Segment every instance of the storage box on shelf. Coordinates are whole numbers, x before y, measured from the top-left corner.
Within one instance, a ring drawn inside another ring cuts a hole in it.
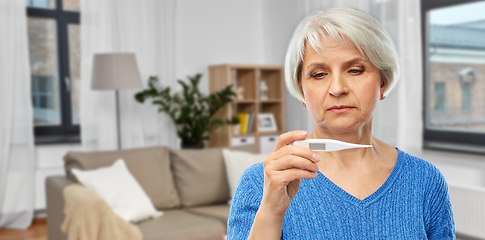
[[[252,114],[251,122],[247,124],[252,126],[246,134],[234,134],[231,125],[225,125],[210,132],[210,147],[224,147],[242,145],[255,145],[260,153],[270,153],[273,149],[281,133],[285,132],[285,101],[284,78],[284,70],[282,66],[255,65],[242,65],[224,64],[209,66],[209,80],[210,84],[209,91],[212,93],[232,84],[237,95],[233,103],[226,106],[217,113],[216,117],[224,119],[228,119],[240,113],[248,113]],[[276,130],[265,131],[258,125],[258,117],[268,113],[273,114]],[[240,132],[245,132],[243,128]]]

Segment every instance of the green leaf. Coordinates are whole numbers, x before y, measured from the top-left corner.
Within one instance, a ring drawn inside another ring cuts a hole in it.
[[[178,136],[184,144],[201,144],[204,140],[208,139],[208,134],[210,130],[223,125],[233,123],[234,119],[224,121],[220,119],[211,119],[216,112],[226,104],[231,102],[235,94],[232,90],[232,84],[221,90],[206,96],[200,92],[199,84],[203,74],[197,74],[194,76],[188,76],[188,83],[178,79],[178,83],[182,86],[182,92],[172,93],[170,87],[161,88],[158,76],[150,76],[148,80],[148,88],[135,94],[135,101],[142,103],[150,98],[153,105],[157,106],[158,111],[168,114],[176,126]]]

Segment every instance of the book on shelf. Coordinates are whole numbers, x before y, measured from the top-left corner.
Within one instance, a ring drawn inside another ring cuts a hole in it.
[[[249,113],[249,117],[247,131],[245,132],[250,133],[252,132],[253,120],[254,116],[253,118],[254,114],[253,113]]]
[[[252,113],[238,113],[237,116],[239,120],[240,124],[240,134],[244,134],[251,133],[252,129],[254,114]]]
[[[249,114],[247,113],[238,113],[237,116],[239,118],[240,126],[240,134],[246,134],[247,132],[247,128],[249,120]]]

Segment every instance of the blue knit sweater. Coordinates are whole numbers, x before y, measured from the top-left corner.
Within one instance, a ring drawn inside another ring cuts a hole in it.
[[[337,186],[318,171],[316,179],[302,179],[299,191],[292,201],[286,213],[284,220],[281,239],[414,239],[455,239],[454,222],[448,191],[448,186],[443,176],[435,166],[424,160],[408,154],[398,149],[398,157],[394,168],[388,178],[378,190],[363,200],[354,197]],[[262,163],[258,163],[247,169],[241,178],[232,200],[228,223],[228,240],[247,239],[256,213],[259,207],[263,192],[264,175]]]

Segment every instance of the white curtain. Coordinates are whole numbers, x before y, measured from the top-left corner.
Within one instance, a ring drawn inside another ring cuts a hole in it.
[[[333,7],[352,7],[366,12],[379,21],[390,35],[397,48],[401,63],[401,75],[398,84],[386,99],[380,102],[374,116],[373,133],[380,139],[391,145],[413,154],[420,155],[422,146],[422,130],[423,126],[422,113],[422,88],[423,82],[422,75],[421,38],[420,11],[420,0],[304,0],[299,2],[299,13],[302,19],[307,14],[315,10],[321,10]],[[308,116],[307,129],[312,129],[312,120]]]
[[[26,8],[25,1],[0,1],[0,38],[0,228],[15,228],[24,229],[30,226],[33,217],[34,199],[34,158],[33,135],[33,121],[30,91],[30,74],[28,50],[27,35]]]
[[[81,0],[81,103],[80,110],[82,143],[85,150],[108,150],[117,148],[116,111],[116,100],[114,91],[99,92],[90,89],[93,57],[94,53],[127,52],[133,52],[136,56],[144,87],[146,87],[149,76],[155,75],[159,77],[162,86],[175,86],[176,81],[175,76],[175,0]],[[179,144],[174,125],[164,113],[158,113],[157,108],[150,103],[142,104],[137,103],[134,98],[135,93],[141,89],[120,91],[119,101],[120,108],[121,144],[123,149],[146,146],[161,145],[178,148]]]

